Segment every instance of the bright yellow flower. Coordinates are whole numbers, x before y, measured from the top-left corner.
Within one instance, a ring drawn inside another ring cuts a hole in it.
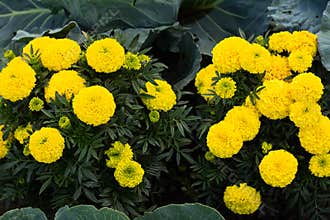
[[[314,176],[321,177],[330,177],[330,154],[321,154],[319,155],[314,155],[310,160],[309,165],[309,169]]]
[[[266,70],[265,77],[264,75],[264,80],[270,80],[277,79],[282,80],[286,78],[292,74],[289,66],[288,59],[279,55],[272,55],[270,64]]]
[[[7,145],[7,141],[3,140],[3,133],[2,131],[3,125],[0,125],[0,159],[4,158],[4,156],[5,158],[9,150],[8,149]]]
[[[283,81],[279,80],[272,80],[268,81],[265,81],[263,85],[265,87],[261,91],[257,92],[260,99],[256,99],[256,106],[262,114],[270,119],[276,120],[277,119],[283,119],[289,115],[289,107],[292,102],[289,95],[289,84]]]
[[[259,207],[261,204],[261,196],[259,192],[257,192],[255,188],[249,186],[245,183],[240,183],[240,185],[227,186],[224,193],[224,202],[227,208],[234,212],[234,213],[242,215],[245,214],[251,214],[255,212]]]
[[[125,61],[123,65],[124,68],[126,69],[133,70],[137,70],[141,69],[142,65],[140,61],[139,56],[136,54],[130,53],[132,52],[127,52],[125,56]]]
[[[249,42],[239,37],[228,37],[220,42],[214,47],[212,51],[213,59],[213,63],[217,71],[223,74],[228,73],[233,73],[241,69],[240,61],[239,59],[239,55],[242,49],[249,46]]]
[[[243,141],[248,141],[253,140],[258,133],[259,132],[260,124],[259,116],[256,112],[251,109],[247,107],[241,106],[235,106],[230,110],[228,111],[224,120],[234,126],[236,131],[240,133],[242,137]]]
[[[236,89],[236,82],[230,77],[222,77],[215,85],[215,91],[218,96],[223,99],[230,98],[231,98],[235,95]]]
[[[14,135],[15,139],[19,141],[20,144],[24,144],[25,140],[29,138],[32,132],[33,132],[32,125],[29,123],[26,127],[20,126],[15,130]]]
[[[130,160],[121,160],[123,161],[119,162],[115,170],[114,175],[115,178],[118,182],[120,186],[125,187],[133,188],[140,184],[142,182],[144,174],[144,171],[140,164],[134,161]]]
[[[31,111],[35,111],[37,112],[44,108],[44,101],[41,99],[37,97],[33,97],[30,101],[29,104],[29,108]]]
[[[324,87],[322,83],[320,78],[312,73],[302,73],[293,78],[292,82],[290,84],[290,95],[292,99],[296,101],[300,101],[317,102],[321,97],[322,96]]]
[[[57,71],[68,69],[80,59],[80,55],[81,51],[80,47],[78,43],[72,40],[68,39],[57,39],[47,46],[45,50],[41,50],[41,59],[43,66],[50,70]]]
[[[0,77],[0,96],[13,102],[21,100],[29,96],[31,92],[35,85],[36,79],[36,74],[34,70],[20,57],[16,57],[8,63],[6,67],[1,70]]]
[[[222,121],[218,123],[211,126],[208,132],[207,137],[207,145],[211,153],[220,158],[229,158],[231,157],[239,152],[243,145],[243,141],[242,137],[240,133],[236,131],[236,127],[226,121]]]
[[[289,113],[290,120],[294,122],[297,127],[304,127],[313,126],[319,122],[322,116],[321,109],[321,108],[317,103],[305,102],[296,102],[290,106],[290,115]]]
[[[272,148],[273,147],[271,143],[263,142],[261,148],[262,148],[262,152],[263,154],[267,154]]]
[[[38,52],[40,54],[47,50],[50,45],[55,43],[56,41],[56,39],[52,38],[47,37],[49,36],[45,36],[43,37],[39,37],[32,40],[23,48],[22,54],[23,56],[26,54],[30,56],[30,57],[34,55]],[[31,52],[31,47],[32,45],[33,54],[29,53]]]
[[[292,70],[296,72],[301,73],[306,72],[312,65],[313,58],[312,55],[309,54],[304,51],[299,51],[299,50],[291,53],[288,58],[289,65],[291,69]]]
[[[69,128],[71,126],[71,122],[69,118],[66,116],[62,116],[59,120],[58,124],[60,128],[65,129]]]
[[[281,187],[281,188],[285,187],[293,181],[297,172],[298,166],[298,162],[296,158],[290,153],[284,150],[275,150],[271,151],[264,157],[259,165],[259,170],[261,177],[264,181],[267,184],[274,187]]]
[[[280,53],[284,52],[289,50],[289,46],[291,43],[292,38],[292,34],[290,32],[286,31],[282,31],[282,32],[272,34],[269,38],[269,49],[277,52]]]
[[[176,95],[172,89],[171,85],[169,84],[164,80],[156,80],[154,81],[158,84],[156,85],[152,84],[151,82],[147,82],[146,85],[146,91],[142,90],[141,89],[141,94],[145,94],[153,96],[154,98],[149,97],[151,98],[142,97],[143,102],[149,110],[161,110],[166,112],[172,109],[173,107],[176,103]]]
[[[309,54],[314,57],[316,55],[317,49],[317,35],[307,31],[294,31],[291,38],[289,46],[289,51],[292,52],[300,50],[298,51],[303,51],[308,54]]]
[[[92,67],[96,72],[101,72],[108,73],[115,72],[120,69],[123,65],[125,61],[125,51],[122,45],[121,45],[114,39],[110,38],[106,38],[104,39],[95,41],[87,48],[86,52],[86,56],[88,65]]]
[[[145,65],[149,63],[151,59],[148,55],[143,54],[139,54],[138,56],[139,60],[142,65]]]
[[[59,95],[65,95],[66,99],[69,100],[75,95],[79,93],[79,91],[83,88],[85,88],[85,83],[86,83],[85,79],[80,76],[79,76],[78,72],[77,72],[73,70],[63,70],[53,75],[50,80],[47,87],[45,87],[45,98],[47,102],[51,102],[51,100],[55,100],[56,91]]]
[[[116,106],[112,93],[105,88],[100,86],[93,86],[81,89],[79,93],[74,97],[72,105],[74,112],[80,120],[90,125],[97,126],[102,124],[106,124],[114,114]]]
[[[216,76],[216,72],[215,68],[213,64],[211,64],[206,67],[202,69],[196,74],[195,83],[195,87],[197,88],[197,92],[207,101],[211,100],[214,97],[211,95],[211,91],[209,90],[215,90],[215,86],[211,84],[213,84],[214,83],[213,78],[217,77]]]
[[[117,141],[112,144],[113,147],[111,147],[107,150],[105,152],[109,159],[106,160],[106,165],[110,168],[116,168],[118,164],[121,160],[132,160],[133,158],[133,152],[130,145],[128,143],[124,144],[119,141]]]
[[[44,127],[37,131],[36,131],[30,136],[29,147],[30,152],[36,161],[43,163],[52,163],[56,161],[62,157],[63,151],[65,146],[65,142],[64,139],[58,130],[54,128]]]
[[[327,117],[323,116],[318,123],[310,127],[303,127],[299,129],[298,137],[299,137],[301,145],[306,151],[312,154],[325,154],[329,152],[330,150],[330,121]]]
[[[262,46],[258,44],[255,43],[248,46],[242,48],[242,50],[240,53],[240,64],[243,69],[251,73],[255,74],[259,74],[264,73],[266,69],[270,66],[271,58],[270,52],[265,48]]]
[[[149,115],[147,116],[149,116],[149,120],[153,123],[157,123],[159,121],[160,117],[160,115],[158,111],[152,110],[154,111],[150,111]]]

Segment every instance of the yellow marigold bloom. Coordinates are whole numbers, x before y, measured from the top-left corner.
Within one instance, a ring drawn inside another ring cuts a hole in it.
[[[269,66],[266,68],[266,72],[264,78],[264,80],[270,80],[277,79],[282,80],[286,78],[291,75],[292,75],[291,72],[289,65],[288,59],[279,55],[272,55],[270,61],[271,61]]]
[[[41,99],[37,97],[34,97],[30,100],[29,105],[29,109],[32,111],[37,111],[37,112],[44,108],[44,101]]]
[[[271,151],[264,157],[259,165],[259,170],[261,177],[264,181],[267,184],[274,187],[281,187],[281,188],[285,187],[293,181],[297,172],[298,166],[298,162],[296,158],[290,153],[284,150],[275,150]]]
[[[329,152],[330,150],[330,121],[327,117],[323,116],[317,124],[315,124],[311,127],[304,127],[299,129],[298,137],[299,137],[301,145],[306,151],[312,154],[325,154]]]
[[[261,204],[261,197],[260,192],[257,192],[255,188],[248,186],[247,183],[240,183],[240,185],[227,186],[225,190],[223,199],[226,206],[229,209],[233,212],[237,214],[243,215],[244,214],[251,214],[255,212],[259,207]]]
[[[149,120],[153,123],[157,123],[159,121],[160,117],[160,115],[158,111],[153,110],[153,111],[150,112],[148,116],[149,116]]]
[[[241,69],[239,55],[242,49],[249,46],[249,42],[239,37],[228,37],[220,42],[214,47],[212,51],[213,59],[213,63],[217,71],[223,74],[228,73],[233,73]]]
[[[213,78],[217,77],[216,76],[216,72],[215,68],[213,64],[211,64],[206,67],[202,69],[196,74],[195,83],[195,87],[197,88],[197,92],[207,101],[211,100],[214,97],[211,95],[211,91],[209,90],[215,90],[215,86],[211,84],[213,84],[214,83]]]
[[[310,160],[309,165],[309,169],[314,176],[321,177],[330,177],[330,154],[321,154],[319,155],[314,155]]]
[[[321,109],[321,108],[317,103],[305,102],[296,102],[290,106],[290,115],[289,113],[290,120],[294,122],[297,127],[304,127],[313,126],[319,122],[322,116]]]
[[[290,50],[289,49],[289,45],[291,44],[292,37],[292,35],[290,32],[286,31],[282,31],[282,32],[272,34],[269,38],[269,49],[275,51],[279,53]]]
[[[270,66],[271,58],[270,52],[265,48],[262,46],[258,44],[255,43],[248,46],[242,48],[242,50],[240,53],[240,64],[243,69],[251,73],[255,74],[264,73],[266,69]]]
[[[208,132],[207,137],[207,145],[211,153],[220,158],[229,158],[238,153],[242,147],[243,145],[243,141],[242,137],[240,133],[236,131],[236,127],[230,123],[226,121],[222,121],[218,123],[211,126]]]
[[[116,106],[112,93],[105,88],[100,86],[93,86],[81,89],[79,93],[75,96],[72,103],[74,112],[80,120],[90,125],[97,126],[102,124],[106,124],[114,114]]]
[[[56,41],[56,39],[48,37],[49,36],[45,36],[43,37],[39,37],[32,40],[24,47],[22,52],[23,56],[26,54],[30,56],[34,55],[38,52],[39,54],[43,53],[43,51],[47,50],[50,45],[55,43]],[[33,51],[34,54],[31,54],[31,46]]]
[[[137,54],[134,54],[130,52],[127,52],[125,56],[125,61],[123,67],[126,69],[133,70],[137,70],[141,69],[142,65],[139,58]]]
[[[36,131],[30,136],[29,147],[30,152],[36,161],[43,163],[52,163],[56,161],[62,157],[63,151],[65,146],[65,142],[64,139],[58,130],[54,128],[44,127],[37,131]]]
[[[289,51],[292,52],[300,50],[298,51],[304,51],[304,52],[309,54],[314,57],[316,55],[317,49],[317,35],[307,31],[294,31],[291,38],[289,46]]]
[[[230,77],[223,77],[225,78],[221,78],[215,85],[215,91],[217,95],[221,98],[225,99],[227,98],[231,98],[235,95],[236,89],[236,82]]]
[[[121,160],[132,160],[133,158],[133,152],[130,145],[128,143],[124,144],[119,141],[117,141],[112,144],[113,147],[110,147],[105,153],[108,157],[109,159],[106,160],[106,165],[110,168],[116,168],[118,164]]]
[[[14,135],[15,139],[19,141],[20,144],[24,144],[25,140],[29,138],[32,132],[33,132],[32,125],[29,123],[28,125],[24,127],[25,126],[20,126],[15,130]]]
[[[55,100],[56,95],[56,91],[59,95],[65,95],[66,99],[69,100],[75,95],[83,88],[85,88],[85,83],[86,83],[85,79],[80,76],[79,76],[78,72],[77,72],[73,70],[63,70],[53,75],[50,80],[47,87],[45,87],[45,98],[48,103],[52,101],[50,100]]]
[[[133,188],[140,184],[142,182],[144,174],[144,171],[140,164],[134,161],[130,160],[121,160],[123,161],[119,162],[115,170],[114,175],[115,179],[116,179],[120,186],[125,187]]]
[[[263,83],[264,88],[257,93],[260,99],[256,99],[256,106],[261,113],[265,116],[269,118],[274,120],[279,119],[283,119],[289,115],[289,107],[292,102],[289,95],[289,84],[283,81],[279,80],[270,80]]]
[[[69,128],[71,126],[71,122],[69,118],[66,116],[62,116],[59,120],[58,124],[60,128],[65,129]]]
[[[316,102],[320,99],[323,93],[324,86],[323,85],[320,78],[312,73],[302,73],[293,78],[292,82],[290,84],[290,94],[293,100],[297,101],[301,101]]]
[[[241,105],[247,107],[254,111],[260,118],[261,114],[257,108],[256,105],[254,105],[251,101],[250,95],[249,95],[245,98],[245,102]]]
[[[8,152],[7,141],[3,140],[3,133],[2,131],[3,125],[0,125],[0,159],[4,158],[4,156],[5,158]]]
[[[156,85],[152,84],[151,82],[147,82],[146,85],[146,91],[142,90],[141,89],[141,94],[145,94],[153,96],[155,98],[148,98],[142,97],[143,102],[149,110],[161,110],[166,112],[172,109],[173,107],[176,103],[176,95],[172,89],[171,85],[169,84],[164,80],[156,80],[154,81],[158,84]]]
[[[16,57],[8,63],[6,67],[1,70],[0,75],[0,96],[13,102],[24,99],[29,96],[31,92],[35,85],[36,79],[36,74],[34,70],[20,57]]]
[[[289,65],[291,69],[292,70],[296,72],[302,73],[307,71],[312,65],[313,58],[312,55],[309,54],[303,51],[298,50],[291,53],[288,58]]]
[[[88,65],[92,67],[97,72],[101,72],[108,73],[115,72],[120,69],[123,65],[125,61],[125,51],[123,47],[114,39],[110,38],[106,38],[104,39],[95,41],[87,48],[86,53],[86,57]]]
[[[261,148],[262,148],[262,152],[263,154],[267,154],[272,148],[273,147],[271,143],[263,142]]]
[[[229,110],[226,115],[225,120],[225,121],[231,124],[235,127],[235,130],[241,134],[243,141],[248,141],[253,140],[258,133],[259,132],[260,124],[259,116],[256,112],[251,109],[247,107],[241,106],[236,106]]]
[[[139,60],[142,65],[145,65],[149,63],[151,59],[148,55],[143,54],[139,54],[138,56]]]
[[[41,51],[41,59],[43,66],[50,70],[57,71],[68,69],[80,59],[80,55],[81,51],[80,47],[78,43],[72,40],[68,39],[57,39],[56,41],[52,42],[47,47],[47,49]]]

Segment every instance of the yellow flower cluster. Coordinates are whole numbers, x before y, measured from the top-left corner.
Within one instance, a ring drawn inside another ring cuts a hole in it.
[[[300,101],[317,102],[321,97],[322,96],[324,87],[322,83],[320,78],[312,73],[302,73],[293,78],[292,82],[290,84],[290,95],[294,101]]]
[[[108,157],[106,161],[106,165],[110,168],[115,168],[114,176],[116,180],[120,186],[125,187],[134,188],[142,182],[144,174],[144,170],[138,162],[133,161],[133,152],[130,145],[126,143],[125,145],[119,141],[115,141],[112,145],[105,153]]]
[[[25,126],[20,126],[15,130],[14,135],[15,139],[19,141],[20,144],[24,144],[26,140],[30,137],[31,133],[33,132],[31,123],[28,124],[28,125],[24,127]]]
[[[133,152],[130,145],[128,143],[124,144],[119,141],[117,141],[112,144],[113,147],[110,147],[105,153],[108,157],[109,159],[106,160],[106,165],[110,168],[116,168],[119,162],[124,159],[131,160],[133,159]]]
[[[123,66],[125,69],[134,70],[139,70],[142,66],[142,64],[141,63],[138,55],[131,52],[127,52],[125,56],[125,61],[123,65]]]
[[[321,154],[319,155],[314,155],[310,160],[309,165],[309,169],[314,176],[321,177],[330,177],[330,154]]]
[[[269,152],[262,160],[259,165],[259,170],[261,177],[265,183],[273,187],[284,187],[291,183],[295,177],[298,167],[298,162],[296,158],[290,153],[284,150],[275,150]]]
[[[0,159],[4,158],[4,156],[5,158],[8,152],[7,141],[5,140],[3,140],[3,133],[2,131],[3,125],[0,125]]]
[[[34,132],[30,137],[29,144],[29,149],[31,154],[34,158],[37,161],[43,163],[52,163],[56,161],[62,157],[63,151],[65,146],[65,142],[64,139],[58,130],[54,128],[46,127],[44,127],[39,130]]]
[[[230,77],[222,77],[215,85],[215,89],[214,89],[216,93],[220,98],[225,99],[231,98],[235,95],[236,89],[236,82]]]
[[[272,55],[270,60],[271,60],[270,64],[266,69],[264,80],[270,80],[277,79],[282,80],[292,75],[291,70],[289,66],[288,58],[287,57],[283,57],[279,55]]]
[[[55,43],[56,39],[46,36],[44,37],[39,37],[32,40],[24,47],[22,52],[23,56],[28,55],[29,57],[33,57],[33,56],[38,54],[39,55],[43,54],[44,51],[47,50],[48,46],[54,43]]]
[[[88,65],[92,67],[96,72],[101,72],[108,73],[115,72],[120,69],[123,65],[125,61],[125,51],[122,45],[114,39],[110,38],[106,38],[104,39],[95,41],[87,48],[86,53],[86,57]]]
[[[237,214],[251,214],[255,212],[259,207],[261,204],[261,197],[260,192],[257,192],[255,188],[252,187],[247,185],[247,183],[240,183],[240,185],[227,186],[225,190],[223,199],[226,206],[229,209],[233,212]]]
[[[21,100],[29,96],[32,90],[35,86],[36,78],[36,74],[34,70],[20,57],[16,57],[8,63],[6,67],[1,70],[0,77],[0,96],[13,102]]]
[[[206,67],[200,70],[197,74],[195,80],[195,87],[197,88],[197,92],[207,101],[211,100],[213,98],[212,93],[213,92],[210,92],[215,90],[215,86],[213,84],[213,78],[217,77],[216,76],[216,72],[215,68],[213,64],[211,64]]]
[[[78,72],[77,72],[73,70],[63,70],[53,75],[50,80],[47,87],[45,87],[45,98],[47,102],[51,102],[51,100],[55,100],[56,91],[59,95],[65,95],[66,99],[69,100],[75,95],[83,88],[85,87],[85,79],[80,76],[79,76]]]
[[[155,110],[167,112],[167,111],[171,110],[176,103],[176,95],[172,89],[171,85],[169,84],[164,80],[155,80],[156,85],[150,82],[147,82],[145,86],[147,91],[141,90],[141,94],[145,94],[154,97],[146,97],[142,96],[142,100],[143,102],[149,110]]]
[[[105,88],[101,86],[90,86],[92,87],[87,87],[80,90],[78,94],[74,97],[72,105],[74,112],[79,119],[87,124],[91,125],[96,126],[107,123],[114,114],[116,106],[112,93]]]
[[[293,103],[290,107],[290,111],[289,116],[291,121],[298,127],[302,129],[306,128],[307,129],[306,127],[310,127],[314,125],[318,124],[322,116],[321,109],[321,107],[315,102],[300,101]]]
[[[242,68],[243,69],[251,73],[255,74],[264,73],[266,69],[270,66],[271,62],[271,55],[269,51],[261,45],[254,43],[242,48],[242,50],[240,53],[240,64]]]

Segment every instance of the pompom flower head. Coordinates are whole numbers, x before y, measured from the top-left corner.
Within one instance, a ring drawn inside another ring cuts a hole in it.
[[[123,67],[126,69],[133,70],[137,70],[141,69],[142,65],[139,58],[137,54],[134,54],[130,52],[127,52],[125,56],[125,61]]]
[[[156,85],[152,84],[151,82],[147,82],[146,85],[146,91],[142,90],[141,89],[141,94],[146,94],[154,97],[142,97],[143,102],[149,110],[165,111],[166,112],[172,109],[173,107],[176,103],[176,96],[170,84],[163,80],[155,80]]]
[[[271,61],[271,57],[270,53],[267,49],[260,45],[255,43],[250,45],[243,48],[240,54],[240,64],[243,69],[251,73],[256,74],[260,74],[265,72],[265,71],[269,66]]]
[[[120,186],[125,187],[133,188],[140,184],[142,182],[144,174],[144,171],[140,164],[134,161],[130,160],[121,160],[123,161],[119,162],[115,170],[114,175],[115,178],[118,182]]]
[[[289,50],[290,52],[299,51],[297,50],[302,51],[306,54],[309,54],[314,57],[316,55],[317,49],[317,35],[310,32],[303,30],[305,31],[294,31],[290,40]]]
[[[296,72],[301,73],[306,72],[312,65],[313,58],[312,55],[309,54],[304,51],[302,51],[298,50],[291,53],[288,58],[289,65],[292,70]]]
[[[43,66],[50,70],[54,71],[58,71],[70,68],[71,66],[77,62],[80,58],[81,49],[78,43],[70,39],[55,39],[57,40],[51,42],[51,44],[49,44],[45,50],[41,50],[41,59]]]
[[[302,101],[317,102],[321,97],[322,96],[324,87],[322,83],[320,78],[312,73],[302,73],[293,78],[292,82],[290,84],[290,95],[294,101]]]
[[[275,51],[279,53],[281,53],[285,51],[289,51],[290,45],[292,39],[292,35],[290,32],[286,31],[282,31],[282,32],[272,34],[269,38],[269,49]]]
[[[78,94],[79,91],[83,88],[85,88],[85,79],[80,76],[79,76],[78,72],[71,70],[63,70],[53,75],[50,80],[47,87],[45,89],[45,98],[47,102],[50,102],[51,100],[55,100],[56,92],[60,95],[65,95],[66,99],[69,100],[73,97],[71,96]]]
[[[206,67],[200,70],[197,74],[195,80],[195,87],[197,88],[197,92],[207,101],[211,100],[214,97],[210,94],[212,93],[210,90],[214,91],[215,90],[215,86],[213,84],[213,78],[217,77],[216,76],[216,72],[215,68],[213,64],[211,64]]]
[[[290,120],[294,122],[297,127],[309,127],[313,126],[319,122],[322,116],[321,109],[321,108],[317,103],[311,102],[296,102],[290,106],[290,115],[289,113]]]
[[[30,101],[29,104],[29,108],[31,111],[35,111],[37,112],[44,108],[44,101],[41,99],[37,97],[33,97]]]
[[[72,105],[74,113],[76,114],[79,119],[87,124],[91,125],[96,126],[107,123],[114,114],[116,106],[112,93],[105,88],[100,86],[92,86],[85,88],[81,89],[79,93],[74,97]]]
[[[31,57],[34,55],[39,54],[39,55],[46,51],[48,47],[56,42],[56,39],[48,37],[49,36],[45,36],[43,37],[39,37],[32,40],[23,48],[23,56],[27,55]],[[33,54],[30,53],[33,52]]]
[[[109,159],[106,160],[106,165],[110,168],[116,168],[118,164],[121,160],[132,160],[133,158],[133,152],[130,145],[126,143],[126,144],[121,143],[120,141],[117,141],[112,144],[113,147],[110,147],[105,153],[108,157]]]
[[[259,170],[261,177],[264,181],[267,184],[274,187],[279,187],[283,188],[292,182],[297,172],[298,166],[298,162],[296,158],[290,153],[284,150],[275,150],[271,151],[264,157],[259,165]]]
[[[257,192],[255,188],[249,186],[245,183],[240,183],[240,185],[227,186],[225,190],[223,199],[226,206],[229,209],[233,212],[237,214],[243,215],[244,214],[251,214],[255,212],[259,207],[261,204],[261,196],[259,192]]]
[[[224,99],[231,98],[235,95],[236,89],[236,82],[230,77],[222,77],[215,85],[215,92],[219,97]]]
[[[241,69],[239,55],[242,49],[249,46],[249,42],[239,37],[228,37],[220,42],[214,47],[212,51],[213,59],[213,63],[217,71],[223,74],[228,73],[233,73]]]
[[[236,131],[236,127],[226,121],[222,121],[218,123],[211,126],[208,132],[207,137],[207,145],[211,153],[220,158],[229,158],[238,153],[242,147],[243,145],[243,141],[242,137],[240,133]]]
[[[32,90],[35,86],[36,78],[36,74],[34,70],[20,57],[16,57],[8,63],[8,64],[0,73],[0,96],[13,102],[21,100],[29,96]]]
[[[58,124],[60,128],[65,129],[69,128],[71,126],[71,122],[69,118],[66,116],[62,116],[59,120]]]
[[[20,126],[15,130],[14,135],[15,139],[19,141],[20,144],[24,144],[25,140],[29,138],[33,130],[32,129],[32,125],[29,123],[28,125],[24,127],[25,126]]]
[[[266,68],[266,72],[264,78],[264,80],[270,80],[277,79],[282,80],[286,78],[291,75],[291,71],[289,66],[288,59],[279,55],[272,55],[270,61],[270,65]]]
[[[104,39],[95,41],[87,48],[86,52],[86,56],[88,65],[92,67],[96,72],[101,72],[108,73],[115,72],[120,69],[123,65],[125,61],[125,51],[123,47],[117,41],[117,40],[110,38],[106,38]]]
[[[44,127],[37,131],[36,131],[30,136],[29,147],[30,152],[36,161],[43,163],[52,163],[56,161],[62,157],[63,152],[65,145],[64,146],[65,142],[64,139],[58,130],[54,128]]]
[[[319,177],[330,177],[330,154],[321,154],[319,155],[314,155],[310,160],[309,165],[309,169],[314,176]]]

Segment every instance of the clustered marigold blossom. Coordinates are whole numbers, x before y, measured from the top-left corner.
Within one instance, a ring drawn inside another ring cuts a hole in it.
[[[239,57],[240,59],[240,64],[243,69],[251,73],[256,74],[264,73],[266,69],[270,66],[271,60],[271,55],[269,51],[264,47],[258,44],[254,43],[244,47],[243,47]]]
[[[223,77],[215,84],[214,88],[215,92],[219,97],[223,99],[227,99],[231,98],[235,95],[236,89],[236,82],[230,77]]]
[[[133,152],[130,145],[128,143],[124,144],[119,141],[117,141],[112,144],[113,147],[111,147],[107,150],[105,152],[109,159],[106,160],[106,165],[110,168],[116,168],[119,162],[124,159],[132,160],[133,158]]]
[[[320,154],[312,156],[309,162],[309,169],[312,174],[317,177],[330,177],[330,154]]]
[[[196,74],[195,83],[195,87],[197,88],[197,92],[207,101],[211,100],[213,98],[212,93],[215,89],[215,87],[213,79],[214,78],[216,77],[216,70],[213,64],[211,64],[206,67],[202,69]]]
[[[33,130],[32,127],[31,123],[27,124],[29,125],[24,126],[20,126],[14,131],[14,135],[15,139],[19,141],[20,144],[24,144],[25,142],[30,136]]]
[[[239,185],[227,186],[224,192],[224,195],[223,199],[226,206],[226,207],[232,211],[237,214],[251,214],[258,210],[261,204],[261,197],[260,192],[257,192],[255,188],[252,187],[247,185],[247,183],[240,183]]]
[[[272,55],[271,57],[269,66],[267,66],[264,78],[262,79],[265,80],[271,80],[276,79],[283,80],[292,75],[288,60],[288,58],[287,57],[283,57],[279,55]]]

